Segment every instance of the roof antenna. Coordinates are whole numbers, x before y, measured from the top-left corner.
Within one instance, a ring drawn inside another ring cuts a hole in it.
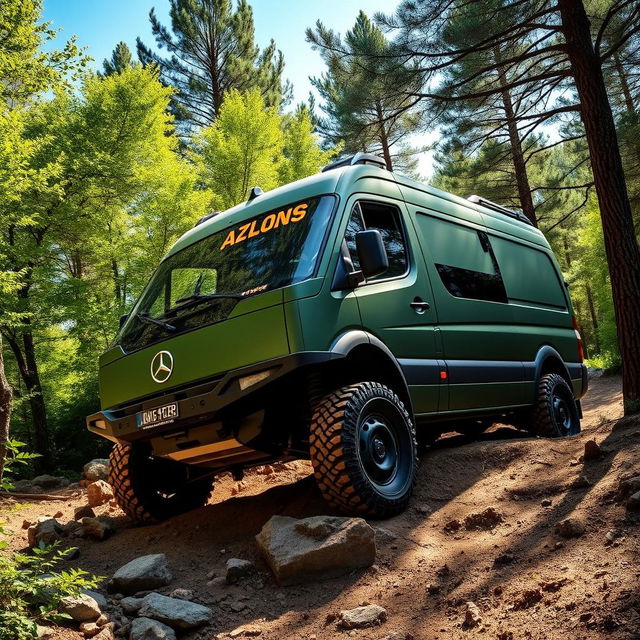
[[[262,189],[258,186],[254,186],[251,190],[248,198],[248,202],[250,202],[257,197],[263,194],[264,193]]]

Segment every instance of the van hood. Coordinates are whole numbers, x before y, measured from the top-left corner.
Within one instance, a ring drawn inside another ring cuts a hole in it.
[[[281,290],[245,300],[239,303],[226,320],[190,331],[127,354],[118,345],[104,353],[100,360],[99,380],[101,409],[110,409],[130,403],[145,397],[159,395],[188,384],[200,382],[230,370],[289,354],[289,350],[284,313],[283,294]]]

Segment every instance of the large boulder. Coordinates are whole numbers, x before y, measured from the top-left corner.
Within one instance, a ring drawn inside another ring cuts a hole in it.
[[[30,547],[37,547],[42,543],[49,546],[67,535],[62,525],[54,518],[44,516],[39,519],[27,529],[28,543]]]
[[[176,636],[174,630],[170,627],[158,621],[142,617],[133,620],[130,631],[129,640],[175,640]]]
[[[211,622],[213,614],[211,609],[193,602],[173,598],[156,593],[151,593],[144,597],[138,613],[140,617],[152,618],[170,626],[175,629],[191,629]]]
[[[67,596],[61,599],[61,612],[68,614],[75,622],[92,622],[96,620],[100,617],[101,613],[100,607],[94,598],[84,592],[76,596]]]
[[[280,585],[286,585],[302,583],[342,575],[355,569],[369,567],[374,563],[376,554],[375,537],[374,529],[361,518],[345,518],[326,516],[316,516],[300,520],[289,517],[273,516],[264,526],[256,538],[257,543]]]
[[[102,480],[106,481],[108,479],[109,467],[109,459],[94,459],[83,466],[83,479],[89,482],[94,482],[98,480]]]
[[[32,494],[42,493],[43,491],[42,487],[34,484],[31,480],[23,479],[14,481],[12,491],[16,493],[34,493]]]
[[[173,576],[169,568],[165,554],[153,554],[136,558],[118,569],[112,579],[110,586],[112,591],[122,593],[126,595],[133,594],[139,591],[149,590],[168,585],[172,581]]]
[[[70,481],[66,478],[53,476],[45,474],[44,475],[40,475],[34,478],[32,482],[46,491],[57,490],[61,489],[69,485]]]
[[[87,486],[87,502],[90,507],[95,507],[100,506],[110,501],[114,496],[111,486],[106,482],[102,480],[97,480]]]

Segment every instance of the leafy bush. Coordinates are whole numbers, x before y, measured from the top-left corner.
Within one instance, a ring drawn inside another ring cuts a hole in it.
[[[96,587],[99,579],[81,569],[71,569],[67,571],[53,571],[56,564],[70,555],[75,549],[57,549],[57,543],[48,547],[43,545],[32,550],[33,554],[13,553],[7,550],[8,545],[7,541],[0,541],[0,640],[30,640],[37,637],[37,623],[58,622],[66,619],[70,619],[68,615],[60,612],[60,604],[63,597],[78,595],[81,589]],[[0,534],[8,533],[0,527]]]
[[[12,439],[6,443],[6,456],[4,462],[4,468],[2,477],[0,479],[0,490],[5,491],[12,489],[14,485],[10,477],[15,471],[16,466],[26,464],[35,458],[39,457],[39,454],[29,453],[21,450],[25,445],[25,443]]]

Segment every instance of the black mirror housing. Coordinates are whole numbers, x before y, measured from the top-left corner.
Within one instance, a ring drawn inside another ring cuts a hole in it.
[[[362,273],[366,279],[372,278],[383,273],[388,269],[389,265],[387,253],[382,238],[380,231],[376,229],[371,229],[356,233],[355,241],[356,243],[356,249]]]

